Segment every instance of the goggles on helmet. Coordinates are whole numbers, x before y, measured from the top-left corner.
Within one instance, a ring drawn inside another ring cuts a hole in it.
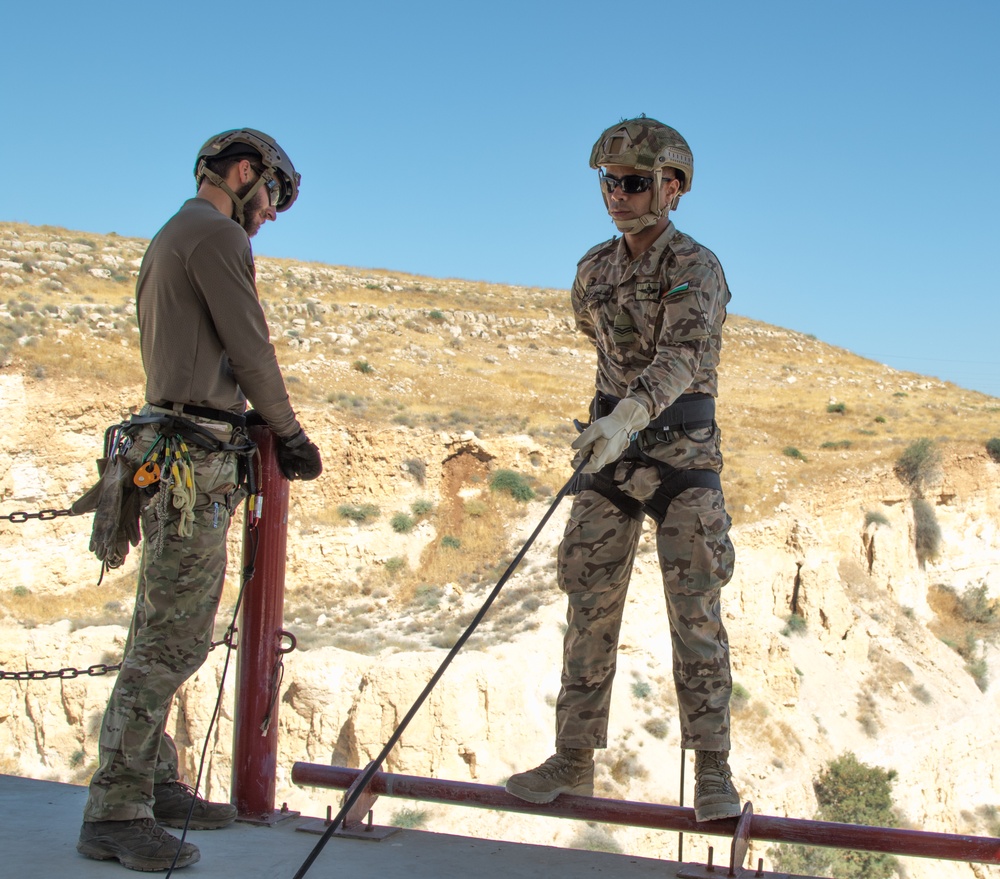
[[[283,194],[283,190],[280,181],[265,171],[261,176],[263,180],[263,184],[267,191],[268,197],[269,205],[276,208],[280,204]]]

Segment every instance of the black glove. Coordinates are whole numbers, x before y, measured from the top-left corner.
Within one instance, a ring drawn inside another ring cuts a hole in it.
[[[291,480],[311,480],[317,478],[322,472],[322,463],[319,448],[309,440],[302,428],[297,434],[289,438],[277,437],[277,455],[279,466],[286,479]]]
[[[245,423],[245,427],[260,426],[267,426],[267,422],[263,417],[260,412],[254,409],[249,409],[244,414],[246,420]]]

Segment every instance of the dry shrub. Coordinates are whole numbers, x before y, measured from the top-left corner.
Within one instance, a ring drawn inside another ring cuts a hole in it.
[[[917,558],[922,566],[926,561],[936,559],[940,550],[942,534],[933,506],[922,498],[917,497],[912,500],[912,506],[914,518],[914,541]]]
[[[925,485],[938,477],[942,454],[934,442],[928,438],[922,437],[909,445],[900,456],[896,465],[896,471],[900,479],[915,490],[919,492]]]

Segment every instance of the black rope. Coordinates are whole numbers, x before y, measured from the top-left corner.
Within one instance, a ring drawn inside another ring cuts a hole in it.
[[[353,793],[348,794],[340,810],[292,879],[302,879],[306,873],[379,769],[448,666],[464,645],[482,620],[506,583],[560,502],[569,491],[575,479],[590,458],[586,457],[578,466],[571,477],[557,494],[546,512],[499,580],[470,624],[457,641],[394,731],[375,760],[371,762],[353,786]]]
[[[233,637],[237,631],[236,625],[246,587],[253,574],[255,560],[259,544],[259,536],[257,532],[257,519],[248,519],[247,532],[251,549],[249,553],[249,564],[244,568],[242,580],[230,623],[222,640],[227,646],[217,697],[201,753],[191,801],[180,838],[180,844],[164,879],[169,879],[172,875],[188,832],[191,819],[197,803],[197,799],[213,729],[220,714],[225,684],[231,657],[234,650]],[[252,514],[249,506],[245,512],[248,517]],[[256,500],[251,496],[248,500],[248,505]]]

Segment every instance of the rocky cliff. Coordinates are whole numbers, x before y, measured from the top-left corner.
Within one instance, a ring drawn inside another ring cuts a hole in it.
[[[981,587],[990,602],[1000,589],[1000,471],[981,441],[967,431],[974,409],[987,424],[995,402],[913,377],[850,361],[860,379],[828,366],[847,355],[786,331],[736,321],[726,364],[736,520],[737,574],[723,597],[739,693],[733,721],[735,781],[758,813],[812,818],[817,806],[812,783],[831,759],[849,750],[868,763],[897,771],[893,794],[907,827],[995,835],[997,795],[997,654],[987,628],[962,627],[947,600]],[[290,375],[310,378],[289,386],[312,436],[323,449],[328,470],[317,483],[292,487],[285,623],[301,646],[286,658],[279,713],[278,804],[320,816],[339,793],[294,787],[288,776],[295,760],[363,767],[381,747],[567,477],[566,435],[546,420],[584,400],[590,365],[557,314],[520,315],[485,292],[470,311],[447,309],[414,330],[421,308],[377,304],[282,339],[315,341],[278,347]],[[552,560],[569,505],[561,506],[481,627],[443,678],[386,763],[389,771],[495,784],[550,754],[563,618]],[[96,587],[97,561],[87,553],[88,521],[63,517],[50,521],[0,522],[0,549],[5,566],[0,670],[57,669],[118,661],[130,612],[135,558]],[[0,494],[3,512],[63,507],[90,484],[103,430],[142,400],[135,373],[99,378],[76,347],[70,364],[31,360],[32,345],[13,343],[0,376]],[[678,803],[679,748],[666,618],[651,537],[647,531],[637,561],[623,630],[609,749],[599,758],[598,794],[654,802]],[[112,677],[82,677],[41,681],[0,681],[0,772],[85,783],[95,763],[97,730]],[[677,857],[675,835],[382,799],[375,807],[376,822],[421,820],[438,830]],[[170,722],[193,780],[224,663],[220,648],[178,696]],[[913,490],[893,466],[904,441],[922,432],[937,438],[941,464],[920,489],[940,532],[936,552],[919,554]],[[821,411],[829,399],[845,399],[851,412],[869,411],[849,442],[831,451],[805,442],[779,415],[792,386],[821,436],[843,436],[844,417]],[[232,678],[220,722],[213,732],[204,790],[226,798],[231,770]],[[523,475],[538,494],[527,504],[497,497],[488,484],[501,468]],[[456,369],[453,393],[480,382],[459,405],[494,387],[473,420],[449,418],[449,361]],[[89,350],[110,359],[135,350],[128,329],[110,329]],[[540,413],[527,407],[553,375],[578,383]],[[379,364],[385,392],[362,391],[370,375],[354,361],[360,349]],[[904,867],[913,879],[940,875],[941,865],[915,860]],[[535,414],[501,430],[496,420],[506,405]],[[5,281],[14,304],[26,302],[24,270]],[[74,339],[69,325],[38,334],[43,346]],[[948,865],[949,877],[1000,875],[980,866]],[[405,382],[406,418],[383,401]],[[323,266],[274,277],[323,278]],[[66,240],[65,234],[32,230],[32,241]],[[62,270],[36,256],[32,273]],[[232,532],[231,559],[239,559],[239,527]],[[393,512],[410,517],[406,529],[393,526]],[[293,296],[281,307],[274,314],[295,314]],[[518,384],[521,370],[535,376],[530,388]],[[233,571],[222,616],[236,593]],[[356,273],[354,297],[371,281]],[[464,324],[455,313],[484,315]],[[786,454],[791,441],[809,454]],[[882,431],[886,412],[897,433]]]

